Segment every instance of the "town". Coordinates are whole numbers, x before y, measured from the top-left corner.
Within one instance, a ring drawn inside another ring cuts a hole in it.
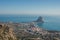
[[[10,22],[6,23],[0,22],[0,40],[60,40],[60,31],[49,31],[42,28],[40,28],[37,26],[35,26],[34,22],[28,23],[16,23]]]

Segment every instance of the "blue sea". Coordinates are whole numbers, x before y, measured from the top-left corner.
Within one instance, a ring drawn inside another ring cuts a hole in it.
[[[38,26],[43,28],[44,29],[49,30],[60,31],[60,16],[50,16],[44,15],[46,16],[39,15],[43,17],[44,21],[44,23],[40,24],[42,23],[37,23]],[[19,23],[22,22],[29,22],[36,21],[37,20],[39,16],[34,15],[36,16],[32,15],[0,15],[0,22],[9,22],[10,21]]]

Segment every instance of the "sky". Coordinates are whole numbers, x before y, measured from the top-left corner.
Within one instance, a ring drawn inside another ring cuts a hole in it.
[[[40,14],[45,15],[60,15],[60,0],[0,0],[0,14],[27,14],[40,15]]]

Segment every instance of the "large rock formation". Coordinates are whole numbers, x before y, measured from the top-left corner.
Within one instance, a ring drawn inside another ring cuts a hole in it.
[[[14,34],[13,29],[9,27],[5,24],[0,24],[0,40],[17,40],[16,36]]]
[[[44,21],[43,22],[43,17],[39,16],[37,20],[36,21],[36,22],[40,22],[43,23]]]

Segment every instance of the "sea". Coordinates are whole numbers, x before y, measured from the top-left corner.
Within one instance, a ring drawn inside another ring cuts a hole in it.
[[[29,22],[36,21],[37,20],[39,16],[42,16],[44,20],[44,23],[38,23],[35,25],[39,25],[37,26],[47,30],[58,31],[60,31],[60,16],[53,16],[43,15],[0,15],[0,22],[11,22],[9,21],[18,23],[25,22]]]

